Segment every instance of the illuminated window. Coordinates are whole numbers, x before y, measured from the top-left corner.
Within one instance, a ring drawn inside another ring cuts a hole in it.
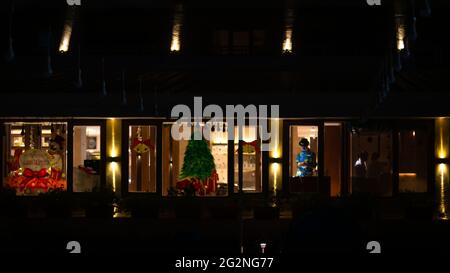
[[[290,177],[303,177],[318,176],[318,126],[290,126]]]
[[[224,196],[228,195],[228,140],[227,132],[223,130],[223,123],[216,123],[211,127],[210,140],[203,139],[196,141],[204,143],[212,156],[209,160],[208,158],[203,159],[207,161],[212,159],[214,163],[214,168],[209,176],[199,180],[195,177],[182,178],[182,170],[185,163],[189,164],[185,159],[190,141],[185,139],[177,140],[173,139],[171,135],[172,124],[166,124],[163,128],[163,195],[174,195],[176,196],[185,194],[185,185],[188,181],[198,183],[198,187],[195,193],[196,196]],[[191,133],[197,130],[195,126],[190,126]],[[203,129],[205,125],[201,123],[200,128]],[[205,156],[203,153],[198,156]]]
[[[36,195],[57,189],[67,190],[67,182],[66,178],[67,170],[67,150],[66,139],[67,141],[66,123],[57,122],[53,123],[49,122],[19,122],[5,124],[7,134],[4,143],[4,158],[7,164],[3,165],[3,186],[16,190],[17,195]]]
[[[427,185],[428,175],[427,168],[429,160],[427,144],[428,144],[428,138],[425,130],[403,130],[399,132],[399,187],[400,192],[427,192]]]
[[[391,196],[393,188],[392,183],[392,133],[388,131],[387,132],[366,130],[358,128],[350,134],[350,157],[351,161],[349,162],[351,177],[351,189],[353,194],[360,193],[369,193],[380,196]]]
[[[244,192],[262,192],[262,170],[261,165],[262,165],[261,141],[258,132],[258,126],[244,126],[242,129],[243,137],[242,141],[239,141],[238,127],[235,128],[234,152],[234,192],[238,192],[240,187],[240,175],[242,178],[242,183],[241,190]],[[242,159],[240,156],[240,151],[242,151]]]
[[[156,126],[140,125],[129,126],[129,149],[128,153],[129,157],[128,192],[156,192],[156,172],[157,168],[156,155]]]
[[[73,192],[91,192],[95,188],[100,188],[100,176],[102,171],[100,167],[101,163],[101,132],[100,126],[73,126],[73,149],[72,153],[73,159]]]

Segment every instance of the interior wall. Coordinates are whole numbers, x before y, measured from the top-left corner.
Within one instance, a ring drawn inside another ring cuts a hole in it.
[[[324,131],[324,176],[330,176],[331,187],[330,191],[332,196],[336,196],[340,194],[341,179],[342,151],[341,139],[342,140],[341,126],[326,126],[325,124]]]

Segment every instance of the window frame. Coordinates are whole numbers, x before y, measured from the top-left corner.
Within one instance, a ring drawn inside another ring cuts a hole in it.
[[[68,172],[67,170],[68,178],[68,192],[78,195],[84,195],[92,193],[90,192],[74,192],[73,189],[73,159],[73,138],[74,126],[100,126],[100,155],[101,153],[100,168],[101,172],[100,177],[100,190],[106,189],[106,142],[107,144],[106,135],[106,119],[75,119],[68,121],[68,131],[67,148],[70,153],[67,160],[68,164]]]
[[[323,179],[324,173],[324,135],[324,120],[298,119],[293,120],[285,120],[283,123],[283,161],[282,159],[283,168],[282,172],[283,176],[282,182],[282,187],[283,191],[292,194],[297,192],[290,192],[290,184],[291,172],[290,167],[292,162],[290,161],[291,145],[291,133],[290,135],[291,126],[318,126],[318,149],[317,160],[318,164],[317,169],[318,173],[317,178],[318,188],[318,192],[321,192],[320,186]],[[342,183],[341,184],[341,190],[342,188]]]
[[[4,189],[4,169],[6,162],[4,162],[4,138],[6,138],[7,133],[5,130],[5,123],[12,123],[21,122],[25,123],[30,122],[30,123],[45,122],[58,122],[67,124],[66,132],[67,136],[66,143],[66,151],[68,154],[69,148],[69,140],[70,130],[69,132],[70,125],[70,121],[72,121],[68,119],[56,118],[47,117],[49,118],[21,118],[1,119],[0,126],[2,126],[1,132],[0,143],[0,149],[1,153],[0,160],[0,173],[1,177],[0,190]],[[70,190],[69,185],[71,185],[69,173],[69,167],[68,155],[67,157],[67,169],[66,176],[67,188],[66,192],[72,193]],[[33,196],[20,196],[20,198],[26,198],[30,199],[37,198],[37,196]]]
[[[121,169],[122,176],[121,183],[121,193],[124,197],[129,195],[138,196],[162,196],[162,131],[162,127],[163,119],[122,119],[122,147],[121,160],[122,164]],[[137,126],[139,125],[148,126],[156,126],[156,164],[157,162],[156,171],[156,192],[130,192],[128,188],[129,170],[129,156],[128,152],[129,136],[129,126]]]

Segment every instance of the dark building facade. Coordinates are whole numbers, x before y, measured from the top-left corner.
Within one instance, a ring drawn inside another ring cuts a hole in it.
[[[223,109],[230,105],[279,107],[279,114],[252,123],[247,119],[240,139],[230,139],[229,135],[238,135],[239,129],[230,127],[225,120],[208,123],[212,116],[205,115],[202,120],[189,120],[186,127],[194,129],[210,126],[211,137],[206,143],[214,159],[214,174],[202,180],[196,196],[226,198],[235,196],[264,199],[270,194],[320,193],[331,198],[365,192],[384,199],[410,193],[428,194],[436,203],[436,215],[446,219],[448,207],[450,119],[447,105],[448,69],[449,59],[446,17],[449,7],[447,1],[383,1],[382,6],[370,6],[364,1],[304,1],[268,3],[230,1],[225,4],[170,2],[112,1],[69,6],[63,1],[40,3],[15,1],[4,4],[2,27],[5,31],[2,38],[6,61],[2,67],[0,112],[2,125],[1,164],[2,187],[15,189],[18,195],[31,196],[57,188],[76,193],[91,192],[98,188],[110,188],[123,196],[138,194],[164,198],[182,193],[182,171],[190,141],[173,139],[172,126],[179,117],[172,114],[174,106],[184,104],[194,112],[194,97],[201,98],[204,107],[214,104]],[[302,151],[299,141],[308,139],[311,159],[307,175],[301,174]],[[267,120],[272,133],[272,140],[262,139],[261,126]],[[273,142],[269,152],[260,147],[267,142]],[[226,117],[233,121],[239,118],[234,115]]]

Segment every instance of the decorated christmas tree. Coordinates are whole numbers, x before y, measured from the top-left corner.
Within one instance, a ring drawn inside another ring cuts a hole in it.
[[[180,175],[180,179],[189,178],[196,178],[202,180],[202,181],[210,177],[215,167],[214,159],[208,144],[205,139],[195,140],[193,136],[189,141],[189,142],[184,155],[184,161],[182,169]]]
[[[189,141],[184,156],[184,161],[181,172],[179,177],[180,179],[177,186],[180,189],[184,190],[185,194],[192,194],[198,191],[204,187],[204,183],[214,174],[215,168],[214,158],[209,147],[207,142],[203,139],[199,140],[195,140],[194,134]]]

